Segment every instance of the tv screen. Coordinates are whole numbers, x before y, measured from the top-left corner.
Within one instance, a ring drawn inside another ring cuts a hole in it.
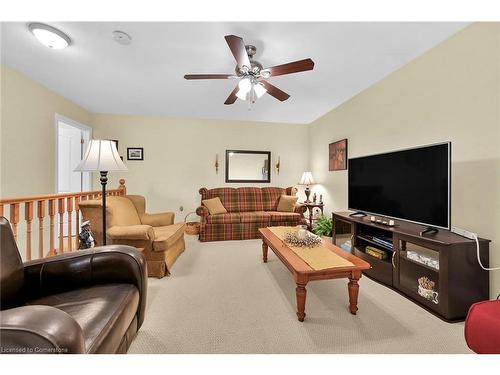
[[[435,227],[450,229],[450,196],[451,142],[356,158],[348,159],[348,205],[350,210],[401,219]]]

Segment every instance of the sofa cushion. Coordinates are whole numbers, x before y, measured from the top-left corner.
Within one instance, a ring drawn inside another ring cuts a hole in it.
[[[281,194],[286,194],[286,189],[281,188],[277,187],[266,187],[261,189],[262,191],[263,211],[276,211]]]
[[[293,212],[283,212],[271,211],[273,212],[269,212],[269,213],[271,217],[271,224],[282,223],[299,223],[301,218],[301,215],[297,213]]]
[[[171,225],[158,227],[153,227],[155,238],[153,242],[153,251],[163,252],[168,250],[169,248],[173,246],[176,241],[183,237],[184,233],[184,223],[179,223]]]
[[[264,211],[263,207],[262,192],[262,188],[250,187],[237,188],[238,193],[239,205],[239,211],[243,212]]]
[[[117,350],[124,335],[136,316],[139,303],[139,293],[137,288],[130,284],[105,284],[52,295],[29,301],[26,305],[42,305],[51,306],[63,311],[73,317],[82,329],[85,341],[86,353],[113,353]]]
[[[262,226],[267,226],[270,222],[271,216],[268,212],[260,211],[256,211],[254,212],[244,212],[240,214],[241,222],[242,223],[260,223],[264,225]]]
[[[210,215],[221,214],[227,213],[226,209],[223,205],[219,197],[215,197],[210,199],[202,200],[202,204],[209,210]]]
[[[238,212],[239,208],[238,193],[236,188],[217,188],[211,189],[201,188],[200,192],[202,196],[202,200],[214,198],[219,197],[223,205],[228,212]]]
[[[239,223],[240,221],[240,214],[238,213],[225,213],[227,214],[223,214],[211,215],[207,216],[207,224],[230,224]]]
[[[276,211],[283,212],[294,212],[296,201],[297,203],[298,197],[294,196],[282,195],[281,196],[279,200],[278,206]]]

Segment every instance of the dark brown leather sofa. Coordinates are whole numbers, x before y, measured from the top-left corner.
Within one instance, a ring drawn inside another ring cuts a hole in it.
[[[133,247],[121,245],[107,246],[65,254],[29,262],[23,264],[8,221],[0,216],[0,291],[1,295],[0,314],[0,353],[125,353],[144,320],[147,285],[147,270],[144,256]]]

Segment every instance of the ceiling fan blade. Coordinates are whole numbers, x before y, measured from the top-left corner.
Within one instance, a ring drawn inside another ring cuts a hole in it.
[[[266,89],[268,94],[269,94],[277,99],[281,101],[284,101],[286,100],[291,96],[270,83],[266,81],[260,81],[260,82]]]
[[[271,76],[276,76],[294,73],[311,70],[314,68],[314,62],[310,58],[301,60],[284,64],[265,69],[271,72]]]
[[[235,75],[229,74],[187,74],[183,77],[187,80],[207,79],[228,79],[233,77]]]
[[[226,105],[234,104],[237,99],[236,93],[237,93],[239,89],[238,84],[228,97],[224,103]]]
[[[245,45],[242,38],[234,35],[225,35],[225,39],[232,53],[235,58],[240,69],[244,66],[247,66],[250,70],[251,66],[250,61],[247,53]]]

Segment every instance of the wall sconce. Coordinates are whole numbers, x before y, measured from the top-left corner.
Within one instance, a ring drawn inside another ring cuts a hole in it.
[[[218,154],[216,154],[215,162],[214,167],[215,165],[216,174],[218,174],[219,166],[218,158]]]
[[[279,175],[280,169],[280,158],[278,155],[278,160],[276,164],[275,165],[277,175]]]

